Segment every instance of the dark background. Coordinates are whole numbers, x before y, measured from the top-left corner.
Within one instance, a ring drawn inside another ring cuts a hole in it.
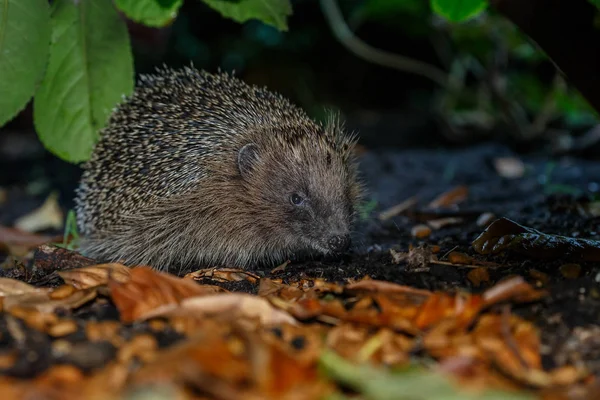
[[[556,70],[543,54],[509,22],[491,11],[468,23],[453,25],[434,15],[425,0],[356,0],[339,2],[346,20],[357,37],[374,47],[431,64],[460,78],[463,86],[453,94],[426,78],[392,68],[387,68],[357,57],[336,40],[317,0],[292,0],[293,16],[288,20],[289,31],[282,32],[256,21],[240,24],[223,17],[199,1],[186,0],[173,25],[163,29],[153,29],[129,23],[137,73],[149,72],[162,63],[175,67],[192,63],[200,69],[232,71],[247,82],[265,86],[286,96],[304,108],[316,119],[324,118],[328,110],[340,112],[348,130],[358,132],[361,146],[373,154],[383,150],[432,149],[442,152],[491,142],[502,151],[552,155],[577,151],[578,155],[594,158],[598,152],[594,146],[578,149],[576,141],[596,124],[597,118],[578,93],[561,80],[556,85]],[[59,190],[61,204],[69,210],[80,172],[79,167],[62,161],[46,151],[35,136],[30,107],[0,130],[0,187],[10,188],[12,206],[0,210],[0,224],[6,224],[40,202],[53,190]],[[554,110],[534,134],[526,134],[527,124],[540,116],[551,96]],[[490,84],[500,87],[495,94]],[[511,107],[516,107],[516,113],[506,112]]]

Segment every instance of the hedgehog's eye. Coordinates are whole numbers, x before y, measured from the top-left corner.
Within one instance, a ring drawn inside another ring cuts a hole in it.
[[[290,200],[293,205],[298,206],[302,205],[304,202],[304,198],[298,194],[297,193],[293,193],[290,197]]]

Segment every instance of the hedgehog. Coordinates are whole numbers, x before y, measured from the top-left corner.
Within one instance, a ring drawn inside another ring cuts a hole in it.
[[[89,158],[82,166],[83,172],[76,192],[75,207],[78,228],[81,236],[80,251],[89,257],[107,262],[119,261],[127,265],[147,265],[160,269],[196,266],[234,266],[242,268],[261,265],[272,265],[296,258],[339,255],[349,250],[351,233],[362,192],[355,153],[357,134],[347,133],[335,114],[324,123],[314,121],[301,109],[279,94],[262,87],[250,85],[226,72],[211,73],[188,66],[178,69],[162,66],[150,74],[141,75],[131,96],[127,97],[114,109]]]

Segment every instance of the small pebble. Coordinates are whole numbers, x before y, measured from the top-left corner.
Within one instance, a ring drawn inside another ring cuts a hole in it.
[[[489,212],[485,212],[487,213],[482,213],[478,218],[476,222],[477,226],[482,227],[486,227],[494,221],[496,217],[493,213]]]

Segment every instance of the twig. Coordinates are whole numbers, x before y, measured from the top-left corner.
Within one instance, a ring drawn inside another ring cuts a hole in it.
[[[448,84],[448,76],[444,71],[430,64],[426,63],[407,57],[385,51],[371,46],[355,36],[345,21],[336,0],[320,0],[321,8],[332,31],[336,38],[351,52],[365,60],[379,65],[422,76],[431,80],[445,88]]]

